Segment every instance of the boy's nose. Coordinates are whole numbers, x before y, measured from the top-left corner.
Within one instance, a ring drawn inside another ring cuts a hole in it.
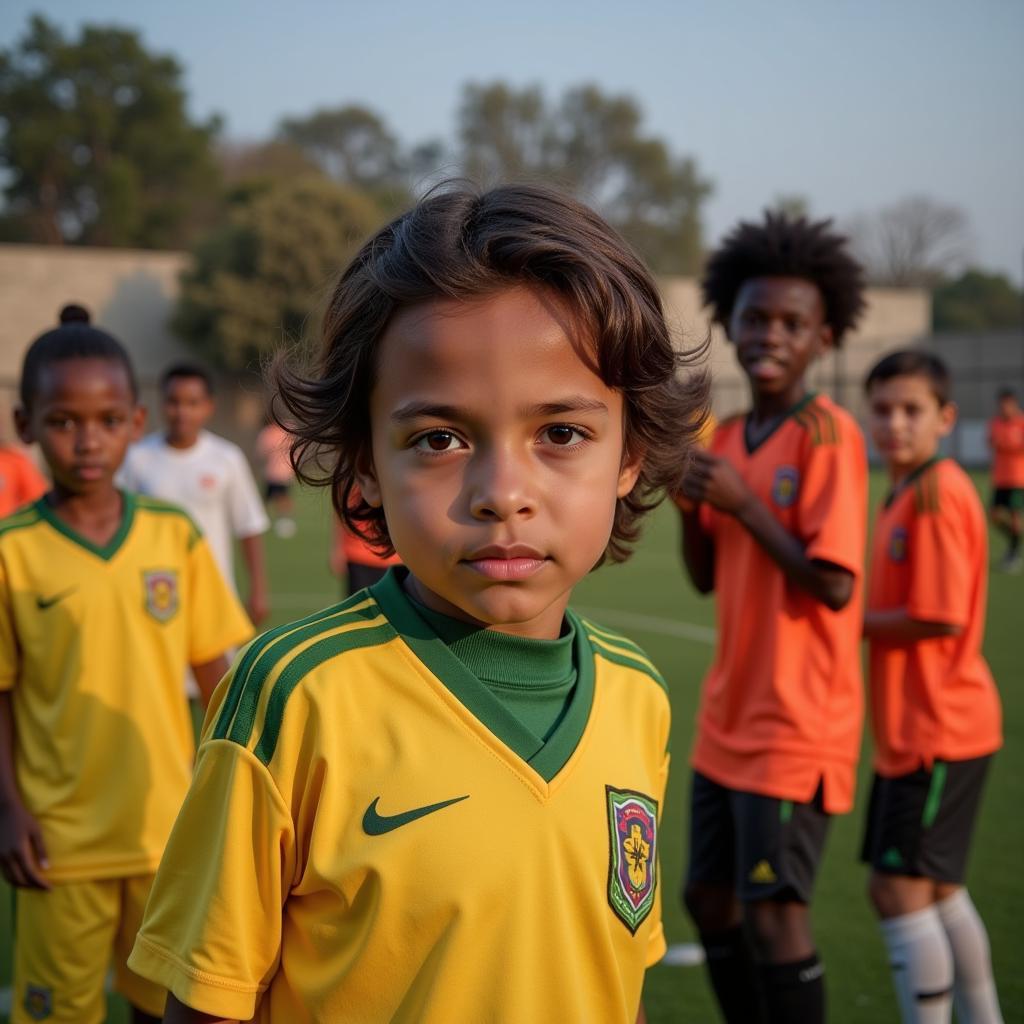
[[[530,470],[526,465],[526,460],[510,452],[495,452],[480,460],[470,471],[470,509],[474,518],[504,520],[517,515],[528,515],[533,512],[535,504]]]

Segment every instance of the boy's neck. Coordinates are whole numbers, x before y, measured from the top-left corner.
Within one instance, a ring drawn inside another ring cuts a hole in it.
[[[85,493],[73,492],[57,484],[45,495],[44,499],[57,517],[67,523],[84,536],[101,544],[105,543],[116,533],[123,514],[123,496],[110,480],[108,486]]]
[[[900,466],[888,465],[887,470],[893,491],[897,492],[905,485],[908,480],[938,458],[939,454],[937,447],[931,454],[911,464],[899,465]]]
[[[782,392],[774,393],[762,393],[752,389],[752,404],[751,419],[755,424],[779,418],[794,408],[807,394],[807,388],[805,383],[802,379]]]
[[[165,434],[165,440],[169,447],[179,450],[187,450],[193,448],[198,442],[201,432],[190,438],[184,438],[172,435],[169,433]]]

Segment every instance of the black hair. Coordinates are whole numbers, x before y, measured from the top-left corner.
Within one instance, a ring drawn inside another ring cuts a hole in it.
[[[120,365],[127,376],[133,399],[138,398],[138,387],[133,367],[128,353],[122,344],[112,335],[86,323],[72,322],[46,332],[34,340],[24,356],[19,389],[20,400],[23,407],[29,409],[38,391],[43,370],[50,365],[77,359],[92,359],[108,361]]]
[[[59,313],[59,320],[60,324],[80,323],[87,324],[91,323],[91,316],[88,310],[84,306],[73,303],[69,303],[62,307]]]
[[[998,400],[1012,399],[1016,401],[1018,397],[1015,389],[1011,387],[1002,387],[997,393]]]
[[[918,349],[909,349],[892,352],[885,356],[872,367],[865,379],[864,387],[865,393],[870,393],[872,385],[900,377],[921,377],[927,380],[934,395],[941,406],[947,405],[951,400],[951,380],[948,368],[944,361],[934,354]]]
[[[847,236],[832,231],[832,220],[811,221],[802,216],[794,218],[781,213],[766,211],[762,223],[741,222],[730,232],[708,260],[702,284],[704,302],[712,308],[714,320],[727,328],[738,293],[747,279],[763,277],[786,277],[807,280],[818,287],[825,309],[825,320],[832,328],[834,344],[838,346],[844,334],[856,324],[865,306],[865,281],[863,268],[849,252]]]
[[[330,487],[335,508],[345,523],[383,552],[393,551],[383,509],[372,507],[357,492],[357,467],[370,451],[370,397],[378,371],[377,350],[391,318],[403,308],[438,299],[472,300],[516,285],[545,289],[563,301],[587,340],[585,357],[606,385],[623,393],[627,444],[642,456],[642,469],[632,492],[618,500],[606,556],[617,562],[628,557],[643,516],[660,502],[666,490],[676,491],[707,412],[708,382],[702,371],[680,378],[678,371],[704,354],[704,347],[685,354],[674,349],[656,283],[636,253],[599,215],[567,194],[543,185],[506,185],[483,192],[463,183],[449,183],[435,190],[368,240],[339,278],[324,314],[320,350],[311,364],[294,363],[282,352],[269,372],[279,406],[272,406],[276,420],[293,435],[291,458],[301,481]]]
[[[208,395],[212,396],[214,392],[214,385],[212,376],[208,370],[198,364],[183,362],[171,365],[163,373],[160,380],[161,391],[165,391],[171,381],[178,379],[198,379],[202,382]]]

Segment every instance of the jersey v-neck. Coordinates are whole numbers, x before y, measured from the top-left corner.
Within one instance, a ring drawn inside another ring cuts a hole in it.
[[[942,461],[943,456],[935,455],[930,458],[920,465],[910,473],[895,487],[889,491],[884,500],[883,507],[888,509],[900,495],[906,491],[931,467]]]
[[[565,611],[571,632],[572,660],[576,668],[576,681],[563,714],[546,741],[527,728],[448,646],[443,638],[403,591],[399,573],[407,571],[392,569],[369,590],[389,621],[420,660],[479,722],[547,782],[551,782],[572,755],[584,733],[593,701],[594,687],[593,654],[581,623],[571,611]],[[472,657],[481,656],[477,649]]]
[[[107,544],[99,546],[79,533],[57,515],[44,496],[33,505],[42,518],[52,527],[66,538],[87,551],[105,561],[109,561],[120,549],[130,532],[136,508],[135,497],[131,492],[120,491],[122,506],[120,525]]]
[[[748,412],[744,418],[742,435],[745,449],[748,455],[752,455],[764,445],[787,421],[798,413],[817,397],[817,393],[809,390],[800,400],[782,414],[768,432],[758,439],[756,444],[751,444],[749,438],[750,417],[752,413]]]

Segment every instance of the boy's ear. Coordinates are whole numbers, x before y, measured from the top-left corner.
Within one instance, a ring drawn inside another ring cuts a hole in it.
[[[627,450],[624,455],[619,475],[616,493],[618,498],[623,498],[629,494],[636,484],[643,465],[643,452],[631,452]]]
[[[955,426],[958,418],[958,408],[955,402],[949,400],[940,408],[940,437],[946,437],[951,433]]]
[[[21,406],[19,406],[14,409],[12,416],[16,433],[20,440],[26,445],[31,444],[35,441],[31,428],[31,422],[28,410]]]
[[[355,466],[355,476],[362,498],[370,505],[375,508],[380,508],[382,504],[380,489],[370,453],[366,451],[357,458]]]
[[[822,354],[833,349],[835,345],[835,340],[833,328],[828,322],[822,324],[819,335],[819,354]]]

